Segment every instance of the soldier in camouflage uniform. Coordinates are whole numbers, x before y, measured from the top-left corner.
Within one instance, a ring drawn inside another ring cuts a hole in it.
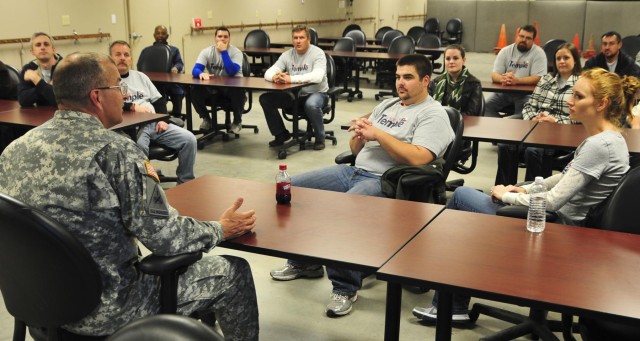
[[[107,129],[122,121],[122,100],[119,71],[107,56],[90,53],[74,53],[60,63],[54,76],[54,87],[59,109],[52,120],[31,131],[8,147],[0,157],[0,190],[45,212],[58,221],[64,223],[71,233],[83,243],[99,266],[103,288],[101,301],[94,311],[81,320],[65,326],[71,332],[90,335],[105,335],[136,319],[159,312],[159,282],[157,277],[144,275],[136,267],[139,260],[136,238],[155,254],[170,255],[210,249],[224,239],[233,238],[251,230],[255,225],[255,211],[236,212],[242,203],[241,197],[216,221],[200,221],[180,215],[167,202],[152,166],[134,142]],[[258,311],[252,275],[246,260],[228,256],[209,256],[194,264],[180,279],[178,295],[178,312],[187,316],[195,311],[214,311],[227,340],[258,340]]]

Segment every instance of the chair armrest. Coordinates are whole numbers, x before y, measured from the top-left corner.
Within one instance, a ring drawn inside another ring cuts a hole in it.
[[[166,256],[150,255],[144,258],[139,264],[139,269],[144,273],[159,276],[170,274],[181,268],[187,267],[196,262],[202,258],[202,252],[198,251],[197,252],[181,254],[172,256]]]
[[[349,151],[345,151],[335,157],[335,163],[338,164],[349,164],[354,165],[356,156]]]
[[[528,206],[513,205],[509,205],[499,208],[495,214],[499,216],[511,217],[515,218],[526,219],[528,214]],[[558,214],[550,211],[546,211],[546,218],[545,218],[547,222],[555,222],[558,218]]]

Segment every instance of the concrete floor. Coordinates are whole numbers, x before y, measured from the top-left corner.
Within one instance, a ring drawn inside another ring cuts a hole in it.
[[[269,271],[284,264],[286,260],[220,248],[216,248],[210,254],[231,254],[243,257],[249,261],[252,267],[259,303],[262,340],[382,340],[384,333],[384,320],[386,285],[372,276],[366,279],[352,313],[344,317],[333,319],[325,317],[324,308],[331,291],[330,282],[325,277],[321,279],[304,279],[288,282],[273,281],[269,275]],[[273,182],[280,163],[287,163],[290,174],[297,174],[332,164],[335,156],[348,149],[349,132],[340,130],[340,125],[355,117],[369,113],[378,102],[373,99],[378,90],[362,81],[364,98],[348,103],[343,97],[337,104],[337,118],[326,127],[335,131],[338,141],[336,146],[328,144],[325,150],[321,151],[291,149],[286,160],[278,160],[276,149],[268,148],[267,144],[272,138],[266,126],[258,100],[259,94],[254,94],[254,109],[243,117],[245,124],[257,124],[260,128],[258,135],[246,130],[241,132],[241,137],[227,142],[218,141],[197,152],[196,176],[210,174],[269,182]],[[430,304],[433,293],[416,294],[404,289],[402,303],[401,340],[434,339],[435,328],[422,325],[410,314],[413,306]],[[483,142],[480,146],[480,162],[475,171],[464,176],[452,172],[449,179],[464,178],[465,184],[486,191],[493,184],[496,168],[496,147]],[[453,330],[452,340],[474,340],[505,328],[510,325],[482,315],[473,328]],[[467,53],[467,65],[472,73],[481,80],[489,80],[494,58],[493,54]],[[13,319],[2,304],[0,308],[0,341],[10,340],[13,328]],[[168,174],[173,174],[174,165],[156,162],[156,166]],[[509,309],[526,313],[528,309],[509,305]],[[362,77],[376,77],[368,73]],[[472,303],[482,300],[473,299]],[[228,198],[230,204],[234,198]],[[194,125],[199,127],[199,120]]]

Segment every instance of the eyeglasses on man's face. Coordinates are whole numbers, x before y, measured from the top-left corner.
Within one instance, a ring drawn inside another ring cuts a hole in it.
[[[128,85],[125,83],[121,83],[123,84],[113,86],[97,87],[93,89],[98,90],[117,89],[119,89],[122,95],[127,95],[128,91]]]

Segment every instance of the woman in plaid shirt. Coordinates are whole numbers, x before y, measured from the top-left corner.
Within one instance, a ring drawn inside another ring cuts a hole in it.
[[[569,118],[569,107],[566,101],[570,98],[573,93],[572,89],[582,70],[579,53],[576,47],[570,43],[564,43],[555,50],[555,62],[552,72],[541,78],[529,100],[525,105],[522,113],[523,119],[562,124],[579,124]],[[527,147],[524,151],[525,159],[527,166],[525,180],[530,182],[537,176],[547,177],[551,175],[551,169],[544,170],[542,166],[543,157],[551,157],[555,155],[556,150],[533,147]],[[502,169],[506,169],[506,163],[509,159],[506,155],[508,146],[500,144],[498,154],[498,171],[497,180],[500,175]]]

